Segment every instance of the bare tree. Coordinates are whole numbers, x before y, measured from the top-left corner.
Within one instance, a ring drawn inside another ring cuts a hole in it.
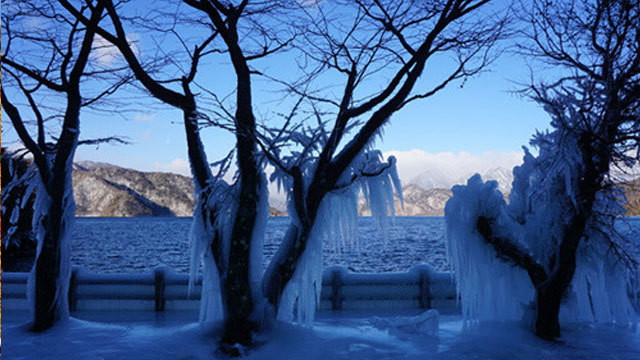
[[[37,179],[39,183],[34,216],[37,222],[35,230],[38,238],[38,249],[35,262],[29,281],[31,292],[29,296],[34,306],[32,330],[41,331],[52,326],[58,320],[68,317],[69,312],[67,299],[70,270],[69,242],[75,209],[71,185],[72,161],[79,139],[80,111],[82,107],[93,106],[110,95],[127,82],[127,77],[111,77],[115,70],[106,68],[89,57],[94,45],[96,26],[103,16],[104,6],[87,2],[78,10],[88,18],[86,26],[67,14],[54,1],[37,4],[18,2],[3,4],[2,21],[3,49],[1,61],[4,76],[2,90],[2,108],[25,147],[32,154],[34,163],[38,171]],[[103,82],[100,90],[81,91],[81,84],[91,79],[98,81],[113,79],[110,85]],[[60,135],[53,135],[55,123],[59,123]],[[35,138],[30,132],[35,127]],[[93,143],[102,141],[98,139],[89,141]],[[116,138],[102,139],[108,141]]]
[[[609,250],[600,256],[617,258],[631,266],[636,265],[626,253],[613,227],[613,220],[622,214],[621,199],[611,171],[616,168],[628,168],[638,163],[639,158],[640,120],[638,116],[640,105],[640,2],[624,0],[618,1],[598,0],[585,2],[570,1],[560,2],[534,1],[526,19],[529,26],[523,33],[529,41],[521,43],[520,52],[552,66],[562,74],[552,83],[534,83],[525,91],[550,114],[554,131],[549,134],[538,134],[531,143],[542,149],[535,166],[542,172],[533,186],[548,189],[552,186],[563,191],[559,196],[544,203],[526,200],[537,206],[548,206],[547,212],[553,213],[554,204],[562,203],[564,209],[553,216],[563,217],[556,220],[558,229],[546,238],[538,239],[548,253],[545,257],[533,255],[498,230],[498,220],[481,216],[477,218],[477,231],[502,259],[527,271],[536,292],[535,333],[543,339],[555,339],[560,335],[559,310],[576,271],[576,259],[579,248],[597,242],[595,232],[603,233]],[[535,229],[535,219],[527,222],[525,215],[516,218],[527,229]]]
[[[501,34],[503,23],[499,18],[481,18],[479,9],[490,1],[440,1],[427,5],[412,1],[322,2],[306,8],[295,2],[232,2],[184,0],[189,9],[178,6],[171,20],[203,29],[203,39],[191,48],[177,26],[150,29],[174,35],[189,53],[180,75],[159,79],[142,63],[127,40],[123,20],[130,24],[137,20],[107,0],[103,0],[113,26],[113,32],[103,27],[96,32],[121,51],[140,83],[156,98],[183,111],[191,167],[199,199],[194,214],[195,221],[203,221],[203,230],[195,235],[206,237],[205,258],[205,279],[212,278],[220,299],[224,326],[222,344],[227,351],[238,352],[233,344],[252,345],[252,333],[262,329],[279,311],[281,299],[306,250],[321,204],[328,194],[347,188],[361,179],[383,176],[394,163],[380,163],[377,157],[370,167],[354,159],[367,156],[365,149],[393,113],[411,101],[429,97],[450,83],[476,74],[491,60],[490,49]],[[264,222],[266,194],[263,166],[265,160],[271,162],[293,184],[290,193],[296,221],[292,223],[280,250],[261,282],[261,228],[255,225]],[[204,121],[230,130],[235,134],[238,175],[235,183],[228,186],[210,171],[199,133],[199,124]],[[289,98],[296,98],[283,126],[275,127],[257,123],[255,116],[252,79],[257,76],[266,77],[286,88]],[[229,107],[217,94],[199,85],[195,79],[203,56],[222,53],[231,62],[236,78],[234,96]],[[308,74],[298,82],[276,78],[251,66],[251,62],[289,48],[294,43],[299,60],[309,63],[300,67]],[[430,88],[418,93],[414,89],[429,59],[440,54],[455,54],[452,69]],[[334,72],[343,75],[343,93],[335,100],[321,88],[324,77]],[[305,106],[317,123],[311,131],[313,143],[301,141]],[[389,76],[380,92],[367,94],[360,92],[375,75]],[[191,90],[192,84],[212,98],[217,109],[205,114],[206,103]],[[289,22],[293,30],[274,36],[274,26]],[[342,14],[358,13],[343,20],[327,10],[336,5]],[[303,152],[282,152],[283,147],[303,147]],[[357,131],[349,144],[343,144],[348,131]],[[74,11],[82,24],[90,20]],[[306,84],[319,84],[316,90]],[[308,284],[311,289],[319,284]]]

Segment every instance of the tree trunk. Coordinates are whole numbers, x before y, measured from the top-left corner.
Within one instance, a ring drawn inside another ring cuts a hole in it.
[[[536,292],[537,302],[537,310],[535,326],[535,331],[537,336],[547,340],[552,340],[560,336],[559,313],[563,297],[572,280],[576,266],[576,254],[578,243],[584,232],[585,217],[581,215],[582,220],[578,220],[568,229],[569,235],[564,240],[560,246],[559,261],[549,278],[539,286]],[[582,231],[579,231],[578,227],[582,227]]]
[[[581,201],[578,206],[578,211],[565,229],[551,274],[537,289],[536,295],[537,299],[537,310],[535,328],[536,335],[544,339],[552,340],[560,336],[559,313],[563,297],[573,278],[576,266],[576,254],[579,243],[585,233],[587,223],[592,212],[595,199],[597,178],[594,174],[593,168],[588,166],[587,175],[583,179],[580,188]]]
[[[263,282],[263,292],[267,300],[272,307],[274,314],[277,314],[278,307],[281,296],[287,281],[291,278],[293,271],[290,275],[286,270],[289,266],[284,266],[286,262],[293,260],[292,251],[294,247],[294,243],[298,240],[299,228],[293,224],[290,224],[286,233],[276,253],[270,263],[264,275]]]
[[[54,187],[53,194],[43,194],[37,196],[47,196],[49,201],[45,209],[45,215],[39,221],[38,231],[42,233],[41,248],[37,255],[30,279],[29,287],[32,292],[34,309],[32,331],[43,331],[53,326],[56,321],[68,318],[69,314],[68,299],[69,282],[71,269],[70,263],[69,240],[75,209],[75,204],[71,192],[67,193],[66,186],[60,182],[56,182],[61,186]]]
[[[288,283],[293,276],[300,258],[304,252],[309,238],[309,230],[300,229],[296,226],[291,224],[278,250],[265,274],[263,285],[264,293],[269,303],[272,307],[276,315],[279,307],[281,297]]]
[[[538,337],[548,340],[553,340],[560,336],[559,312],[564,291],[566,288],[560,290],[556,283],[550,283],[546,282],[538,288],[536,293],[537,301],[537,311],[535,325],[535,332]]]
[[[240,176],[239,202],[233,226],[229,249],[229,258],[227,271],[222,280],[222,288],[225,294],[224,299],[227,316],[225,320],[222,342],[229,345],[238,344],[249,346],[252,342],[252,333],[260,328],[258,322],[263,314],[254,314],[255,302],[261,302],[263,299],[254,299],[254,294],[261,293],[261,289],[252,289],[252,280],[250,275],[252,243],[258,208],[261,174],[255,158],[256,145],[254,137],[255,131],[255,120],[252,114],[250,81],[248,67],[243,71],[237,71],[238,79],[236,122],[237,159]]]

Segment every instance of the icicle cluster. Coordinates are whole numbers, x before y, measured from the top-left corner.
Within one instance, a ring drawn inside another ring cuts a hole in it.
[[[286,322],[296,322],[306,326],[312,326],[314,320],[316,307],[320,300],[320,296],[322,285],[322,237],[319,233],[318,228],[314,225],[308,240],[305,250],[298,261],[296,268],[292,277],[285,287],[279,303],[277,319]]]
[[[33,164],[20,176],[14,166],[14,161],[9,156],[9,161],[6,162],[7,169],[6,170],[11,180],[6,186],[2,188],[2,204],[1,209],[3,216],[7,211],[11,211],[9,222],[3,225],[2,244],[4,250],[11,244],[19,246],[19,242],[22,236],[13,236],[19,228],[20,217],[26,215],[22,212],[26,207],[35,189],[39,186],[40,180],[36,168]],[[8,203],[12,203],[10,207],[4,206]]]
[[[574,321],[598,322],[623,324],[634,323],[638,320],[635,311],[630,301],[627,289],[632,280],[623,263],[611,255],[605,239],[599,234],[592,234],[587,242],[583,242],[578,249],[578,259],[568,302],[560,314],[562,320]]]
[[[481,176],[477,174],[468,180],[467,186],[453,186],[453,196],[447,203],[445,208],[448,257],[455,271],[457,293],[460,298],[464,317],[466,321],[493,319],[516,319],[522,316],[524,306],[533,299],[534,291],[526,272],[497,258],[495,251],[482,238],[476,230],[478,216],[482,216],[495,222],[493,226],[505,232],[509,231],[509,225],[506,221],[504,196],[499,192],[497,181],[482,182]]]
[[[445,207],[448,253],[454,269],[465,318],[471,320],[517,318],[523,314],[524,305],[533,300],[534,290],[528,277],[523,270],[498,257],[491,245],[483,241],[476,228],[478,216],[483,216],[493,222],[491,227],[497,234],[516,242],[518,247],[526,251],[550,273],[559,243],[576,203],[575,190],[582,173],[581,155],[576,138],[571,133],[558,130],[551,133],[537,134],[532,143],[540,148],[540,153],[536,158],[525,148],[524,163],[514,169],[514,180],[508,206],[494,182],[483,183],[478,175],[471,178],[466,186],[454,186],[453,195]],[[631,273],[611,252],[610,242],[617,241],[614,233],[613,222],[622,209],[613,193],[598,193],[594,210],[578,248],[576,271],[561,311],[561,319],[572,320],[625,323],[636,321],[627,293]]]
[[[72,177],[72,164],[73,156],[69,156],[66,165],[68,170],[65,174],[64,185],[64,193],[62,197],[62,209],[52,209],[52,199],[39,174],[34,177],[36,198],[34,203],[32,224],[37,242],[36,259],[41,255],[47,233],[50,229],[53,211],[62,211],[61,216],[58,241],[58,245],[60,249],[60,258],[56,259],[59,263],[55,299],[57,303],[55,318],[60,319],[68,318],[69,314],[68,299],[67,297],[71,272],[71,261],[70,253],[71,237],[75,216],[76,207],[73,196]],[[37,265],[37,260],[33,266],[27,282],[27,297],[33,316],[35,308],[36,275]],[[52,166],[55,154],[48,154],[47,159]],[[52,269],[44,269],[48,271],[55,271]]]
[[[374,222],[382,232],[385,240],[388,238],[387,234],[389,214],[392,220],[395,215],[394,202],[394,189],[403,207],[402,190],[396,167],[396,160],[394,156],[390,156],[387,163],[381,162],[382,156],[381,152],[376,150],[363,153],[363,155],[355,159],[352,168],[354,173],[367,174],[374,174],[382,171],[381,175],[375,176],[362,176],[359,182],[367,204],[370,209]],[[383,171],[383,167],[389,167]]]
[[[266,300],[262,293],[262,278],[264,270],[263,259],[263,255],[264,237],[266,229],[267,221],[269,217],[269,204],[268,200],[269,196],[266,177],[263,173],[259,181],[257,210],[254,227],[252,235],[251,242],[249,265],[249,273],[251,284],[252,294],[252,298],[254,302],[254,314],[259,320],[263,320],[263,310],[266,305]]]
[[[201,323],[205,323],[221,321],[224,317],[220,285],[219,267],[225,266],[225,264],[217,264],[214,258],[211,247],[213,239],[217,237],[221,242],[223,260],[226,264],[233,223],[238,201],[236,189],[222,180],[217,181],[195,194],[197,199],[190,234],[190,272],[188,292],[190,294],[200,269],[201,261],[203,265],[203,272],[199,319]]]
[[[362,154],[353,162],[349,170],[344,173],[338,184],[346,184],[327,194],[322,201],[308,239],[306,249],[299,260],[293,275],[282,294],[278,310],[278,320],[289,322],[297,322],[310,327],[313,322],[316,308],[319,303],[322,284],[322,255],[323,243],[338,247],[357,243],[358,194],[362,188],[375,221],[385,233],[388,227],[387,220],[388,214],[394,215],[393,203],[395,190],[402,202],[401,184],[397,174],[395,157],[390,157],[386,163],[381,161],[382,157],[380,151],[369,151]],[[284,237],[283,242],[295,241],[295,228],[301,228],[294,206],[291,181],[283,173],[275,172],[272,176],[272,181],[276,180],[287,192],[289,212],[292,222],[289,233]],[[313,162],[304,173],[306,181],[313,172]]]

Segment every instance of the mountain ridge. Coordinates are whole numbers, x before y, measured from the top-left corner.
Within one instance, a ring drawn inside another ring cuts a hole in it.
[[[85,161],[74,164],[73,186],[77,209],[76,216],[126,217],[131,216],[191,216],[194,203],[193,181],[190,177],[167,172],[145,172],[121,167],[112,164]],[[395,214],[399,216],[443,216],[445,204],[452,195],[450,188],[424,188],[418,184],[411,182],[403,187],[404,209],[396,196],[394,203]],[[640,216],[640,178],[621,185],[629,200],[625,206],[630,216]],[[483,178],[495,180],[503,185],[508,178],[506,168],[490,168],[485,171]],[[274,201],[270,211],[271,216],[286,216],[286,206],[280,201]],[[358,200],[358,210],[360,215],[371,215],[362,196]],[[502,193],[508,194],[501,185]],[[466,180],[458,182],[466,184]]]

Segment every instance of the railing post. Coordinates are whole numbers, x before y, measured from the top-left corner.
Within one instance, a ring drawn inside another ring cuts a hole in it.
[[[332,271],[331,285],[332,291],[332,296],[331,300],[332,304],[332,310],[342,310],[342,303],[343,299],[342,292],[342,274],[343,272],[341,268],[334,268]]]
[[[419,292],[418,299],[420,308],[425,309],[431,309],[431,300],[430,283],[432,279],[432,276],[435,272],[433,268],[429,265],[425,264],[420,264],[412,267],[409,272],[414,274],[417,278],[418,282]]]
[[[71,272],[69,283],[68,296],[68,301],[69,311],[75,311],[77,308],[77,293],[78,279],[77,281],[78,274],[81,268],[77,266],[73,266]]]
[[[153,270],[154,274],[155,296],[155,312],[164,311],[165,307],[165,295],[166,281],[165,283],[166,277],[166,267],[157,267]]]
[[[420,272],[419,271],[420,277],[419,285],[420,287],[420,297],[419,299],[420,303],[420,307],[424,309],[430,309],[431,307],[430,281],[429,273],[422,268]]]

